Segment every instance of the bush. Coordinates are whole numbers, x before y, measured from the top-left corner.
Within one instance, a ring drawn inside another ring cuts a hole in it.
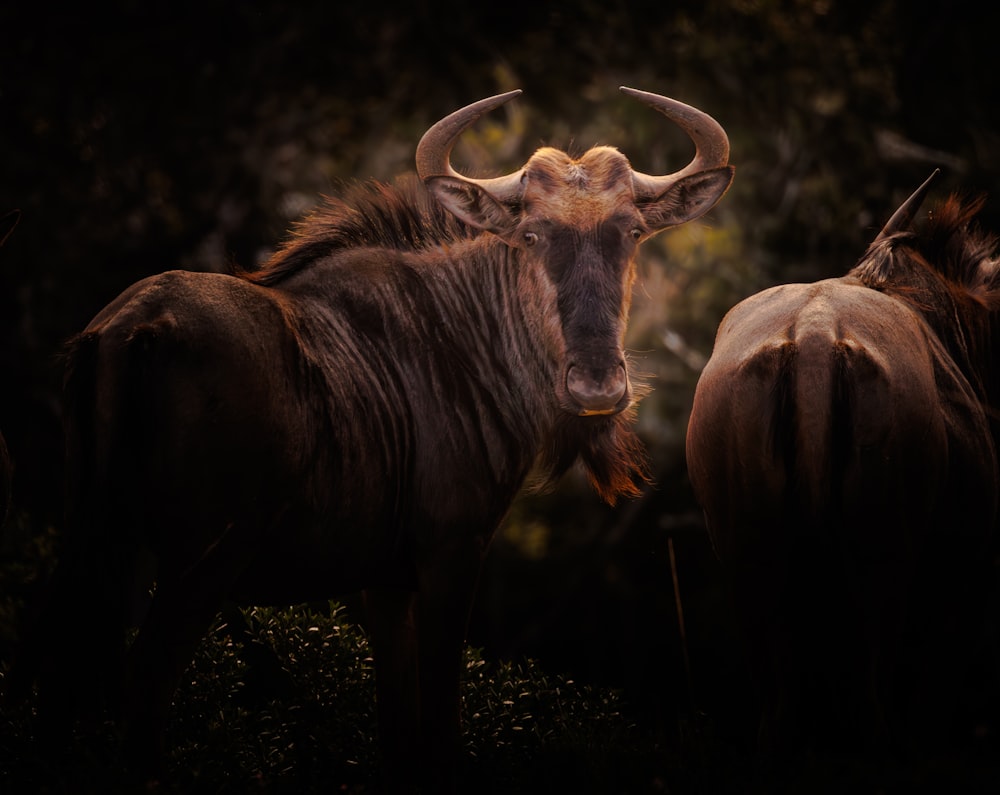
[[[343,606],[333,603],[287,610],[255,608],[226,615],[202,642],[176,696],[167,736],[169,778],[178,792],[368,792],[377,773],[374,674],[367,637],[361,628],[347,620]],[[656,747],[624,716],[618,693],[579,685],[567,677],[546,675],[534,661],[490,663],[476,649],[467,652],[463,694],[464,748],[460,769],[463,791],[507,793],[564,791],[609,793],[655,791]],[[109,722],[78,738],[67,757],[55,761],[32,741],[33,716],[27,708],[5,714],[0,742],[0,787],[3,791],[108,792],[120,784],[120,761]]]

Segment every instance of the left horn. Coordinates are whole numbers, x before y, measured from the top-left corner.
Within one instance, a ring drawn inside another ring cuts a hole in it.
[[[889,220],[876,238],[874,242],[878,242],[897,232],[906,231],[923,202],[932,184],[940,173],[940,168],[935,168],[928,178],[902,203]]]
[[[436,123],[425,132],[417,146],[416,155],[416,165],[418,176],[425,181],[436,176],[448,176],[477,185],[502,202],[514,202],[520,199],[522,189],[521,180],[523,169],[505,176],[488,179],[475,179],[464,176],[455,171],[450,162],[451,151],[459,136],[484,114],[504,104],[522,93],[519,89],[480,100],[450,114]]]
[[[649,175],[633,170],[632,177],[637,201],[650,200],[660,195],[679,179],[697,172],[727,165],[729,157],[729,139],[722,126],[713,118],[702,111],[678,101],[660,95],[622,86],[621,91],[655,109],[679,126],[694,142],[696,150],[693,160],[682,170],[663,176]]]

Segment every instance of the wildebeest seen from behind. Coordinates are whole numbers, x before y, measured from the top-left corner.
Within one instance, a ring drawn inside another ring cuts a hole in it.
[[[127,659],[121,706],[129,754],[141,776],[160,776],[161,732],[171,693],[197,642],[226,598],[245,603],[296,603],[364,589],[373,641],[381,746],[391,789],[430,779],[434,790],[448,783],[458,746],[461,652],[474,589],[488,542],[531,472],[551,481],[579,459],[599,493],[608,501],[637,492],[645,475],[642,450],[630,427],[634,393],[623,345],[637,246],[647,237],[708,212],[732,182],[726,133],[706,114],[665,97],[623,88],[679,125],[697,145],[693,162],[676,173],[657,177],[634,171],[623,155],[611,147],[594,147],[578,158],[543,147],[515,174],[479,181],[460,176],[449,163],[452,146],[464,129],[520,92],[487,97],[431,126],[416,149],[417,180],[362,184],[319,210],[259,271],[234,275],[170,272],[138,282],[107,306],[69,346],[67,379],[69,533],[47,636],[60,639],[45,668],[46,704],[62,703],[93,678],[114,670],[102,659],[80,660],[93,646],[93,616],[116,616],[101,645],[116,645],[139,558],[156,560],[155,596]]]
[[[713,354],[697,386],[686,442],[691,483],[705,512],[709,533],[745,616],[763,687],[762,748],[773,753],[919,751],[944,740],[957,683],[981,618],[997,512],[997,424],[1000,282],[995,238],[972,224],[983,202],[949,198],[917,232],[909,225],[931,180],[899,209],[847,277],[770,288],[736,305],[720,324]]]

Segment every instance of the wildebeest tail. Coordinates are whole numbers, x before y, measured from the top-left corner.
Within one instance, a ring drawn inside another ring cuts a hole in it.
[[[840,512],[838,484],[843,473],[850,444],[851,393],[849,375],[849,350],[843,343],[822,338],[808,339],[789,342],[782,346],[774,396],[775,416],[772,421],[772,446],[785,469],[787,489],[784,509],[798,521],[814,525],[827,523]]]
[[[850,557],[850,534],[845,531],[843,493],[853,438],[855,357],[851,347],[839,340],[818,337],[787,343],[775,402],[777,418],[774,424],[776,452],[786,467],[786,484],[779,542],[784,563],[773,606],[772,624],[780,628],[777,655],[785,659],[788,699],[783,708],[794,715],[802,735],[791,742],[841,743],[850,733],[877,731],[865,700],[864,667],[858,658],[864,647],[862,625],[850,596],[854,575]]]
[[[66,346],[63,391],[67,433],[67,522],[72,528],[76,525],[90,484],[95,480],[96,440],[96,430],[94,423],[96,396],[96,378],[99,350],[99,335],[85,332],[73,338]],[[83,541],[71,535],[68,540],[75,544]]]
[[[13,699],[25,698],[32,681],[37,681],[40,732],[53,742],[64,742],[76,718],[98,719],[99,711],[114,698],[114,687],[121,681],[122,655],[107,652],[121,647],[124,609],[122,602],[127,551],[118,541],[117,532],[102,513],[103,495],[97,493],[102,442],[96,422],[100,347],[99,335],[86,332],[70,340],[65,351],[64,412],[66,427],[66,516],[56,547],[57,565],[29,624],[7,683],[7,696]]]
[[[98,648],[113,649],[121,647],[122,632],[132,619],[142,495],[137,487],[140,476],[136,469],[138,450],[146,440],[145,425],[150,414],[142,399],[147,387],[146,364],[150,353],[140,330],[124,340],[125,358],[120,358],[116,349],[120,343],[113,335],[86,331],[72,340],[68,351],[64,385],[65,410],[67,421],[67,522],[69,564],[80,568],[95,602],[103,608],[94,631],[105,633]]]

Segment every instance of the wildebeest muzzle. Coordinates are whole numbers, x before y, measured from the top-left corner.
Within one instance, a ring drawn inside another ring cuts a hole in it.
[[[619,357],[619,361],[610,367],[589,365],[579,362],[570,364],[566,371],[565,386],[569,404],[565,409],[580,416],[592,416],[616,414],[627,408],[631,401],[631,390],[625,361]]]

